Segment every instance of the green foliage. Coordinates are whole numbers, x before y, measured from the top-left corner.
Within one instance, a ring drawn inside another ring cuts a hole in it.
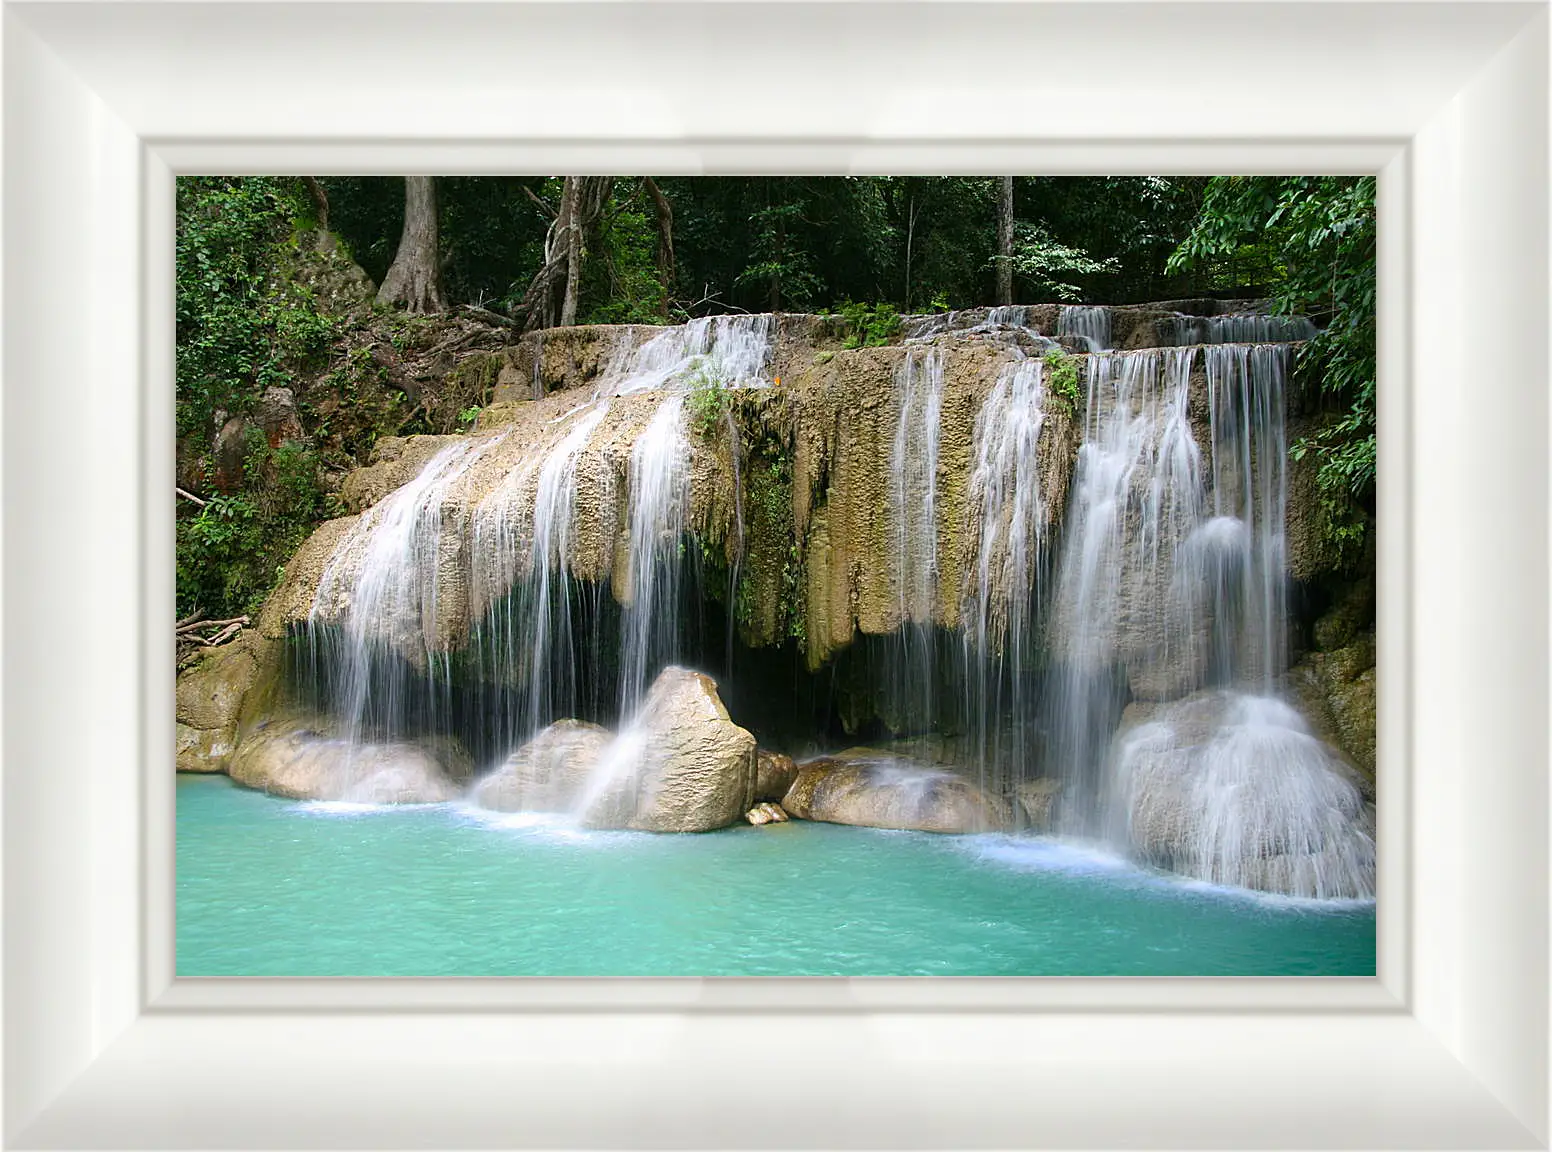
[[[1030,298],[1045,301],[1053,300],[1069,302],[1081,299],[1083,290],[1071,277],[1092,277],[1100,273],[1115,271],[1120,265],[1115,258],[1096,260],[1082,249],[1069,246],[1054,239],[1044,226],[1019,221],[1015,223],[1012,263],[1016,280],[1025,285]]]
[[[703,359],[693,367],[685,400],[685,406],[691,428],[701,437],[708,439],[716,435],[725,413],[729,410],[730,393],[726,382],[711,364]]]
[[[841,306],[840,312],[849,330],[843,346],[848,349],[886,345],[898,334],[901,326],[899,313],[892,304],[867,305],[848,301]]]
[[[255,613],[278,580],[283,566],[304,540],[324,507],[317,456],[304,445],[290,440],[271,449],[261,435],[253,435],[244,464],[245,486],[238,492],[212,496],[196,515],[182,517],[177,523],[177,604],[180,615],[201,608],[215,617]]]
[[[780,634],[806,644],[806,575],[801,548],[792,528],[792,455],[788,444],[767,440],[752,447],[745,479],[746,512],[752,548],[736,593],[735,612],[739,623],[747,628],[753,626],[761,595],[775,595],[775,621]]]
[[[1375,416],[1376,226],[1374,177],[1217,177],[1209,183],[1197,225],[1171,258],[1170,268],[1204,266],[1233,269],[1254,261],[1268,272],[1267,284],[1278,313],[1310,315],[1324,329],[1301,349],[1298,370],[1306,378],[1318,380],[1322,400],[1337,416],[1311,437],[1293,444],[1289,454],[1298,460],[1314,454],[1328,537],[1349,557],[1359,556],[1373,504],[1376,462]]]
[[[482,409],[478,406],[471,406],[460,411],[458,417],[458,421],[460,428],[466,430],[472,427],[478,418]]]
[[[193,462],[208,456],[219,424],[232,416],[250,415],[269,386],[296,386],[299,374],[326,367],[342,323],[318,311],[309,294],[287,277],[287,261],[294,256],[294,230],[312,214],[310,202],[294,181],[268,178],[180,178],[177,185],[176,276],[176,417],[182,455]],[[215,615],[252,613],[275,583],[280,569],[314,524],[322,506],[317,456],[303,444],[287,442],[271,447],[257,427],[249,425],[241,474],[232,490],[213,494],[202,508],[179,502],[177,600],[181,614],[200,608]]]
[[[588,249],[579,313],[585,323],[662,323],[667,310],[656,260],[657,236],[655,220],[639,180],[617,181],[613,206],[607,210]]]
[[[1080,377],[1077,359],[1058,349],[1050,349],[1043,358],[1046,369],[1046,387],[1049,392],[1063,400],[1069,415],[1075,414],[1081,401]]]
[[[266,387],[291,383],[291,369],[316,357],[329,338],[331,324],[286,292],[279,276],[279,254],[303,208],[294,182],[268,178],[181,178],[177,184],[177,222],[175,264],[177,425],[180,435],[192,432],[213,433],[216,413],[241,414],[250,411]]]

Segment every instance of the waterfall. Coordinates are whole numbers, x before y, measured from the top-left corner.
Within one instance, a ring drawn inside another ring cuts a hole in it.
[[[476,588],[514,587],[516,594],[498,599],[474,626],[473,647],[481,662],[482,679],[519,688],[519,695],[507,707],[494,709],[501,745],[513,744],[554,716],[574,714],[581,703],[581,688],[571,656],[577,627],[569,584],[578,461],[581,453],[610,410],[608,401],[594,401],[559,416],[562,432],[549,448],[519,464],[477,506],[473,521],[471,568]],[[531,493],[531,515],[523,494]]]
[[[757,315],[704,317],[680,326],[663,329],[627,355],[622,355],[604,373],[598,394],[617,396],[664,389],[682,390],[697,370],[706,372],[727,387],[757,387],[769,385],[764,375],[771,348],[774,318],[768,314]]]
[[[504,438],[500,435],[479,440],[458,440],[441,449],[413,479],[362,515],[336,548],[321,576],[309,616],[314,643],[313,661],[329,679],[346,735],[353,741],[401,730],[412,702],[406,688],[410,673],[401,659],[407,654],[417,657],[431,692],[427,695],[434,709],[437,698],[435,688],[446,683],[446,658],[439,640],[441,584],[439,562],[446,538],[447,501],[450,490],[486,452]],[[319,642],[318,623],[338,623],[336,634]]]
[[[940,348],[909,349],[894,378],[900,405],[891,459],[891,510],[895,535],[895,553],[899,568],[899,599],[902,622],[927,623],[932,622],[938,563],[936,511],[937,472],[943,380],[943,357]]]
[[[654,416],[633,445],[629,471],[628,552],[621,640],[620,704],[622,715],[629,715],[643,699],[651,671],[674,657],[679,634],[679,601],[683,543],[688,502],[688,446],[684,407],[685,392],[696,382],[707,382],[723,388],[768,387],[765,372],[770,355],[774,319],[771,315],[707,317],[662,332],[644,344],[612,391],[616,396],[649,389],[667,391]]]
[[[498,747],[512,747],[558,716],[599,709],[601,662],[614,647],[595,632],[605,616],[572,573],[581,467],[611,485],[609,460],[592,447],[595,437],[617,433],[626,398],[661,393],[631,444],[627,481],[627,550],[614,582],[622,602],[618,646],[618,704],[627,711],[635,705],[657,666],[672,656],[677,642],[680,575],[688,497],[688,455],[684,395],[701,380],[726,388],[764,387],[774,328],[773,316],[708,317],[656,332],[638,345],[639,329],[619,328],[592,395],[552,419],[552,431],[485,486],[467,517],[452,498],[458,484],[507,434],[455,441],[439,451],[414,478],[365,513],[336,546],[317,589],[309,617],[311,681],[354,741],[444,728],[457,638],[442,617],[467,602],[472,619],[465,661],[480,684],[477,706]],[[448,557],[464,552],[470,584],[447,587]],[[592,654],[586,671],[575,666],[581,648]],[[536,359],[534,389],[542,394],[542,376]]]
[[[681,541],[688,497],[687,445],[682,396],[674,392],[665,399],[643,433],[635,441],[630,459],[629,546],[621,641],[621,714],[629,715],[644,696],[649,668],[672,657],[678,633],[678,598]]]
[[[1309,340],[1319,331],[1307,317],[1248,313],[1227,314],[1205,317],[1177,313],[1172,318],[1174,345],[1249,343],[1281,343]]]
[[[1064,830],[1116,839],[1142,860],[1209,881],[1316,897],[1369,897],[1374,891],[1373,812],[1356,777],[1273,692],[1287,662],[1285,385],[1288,345],[1219,344],[1200,349],[1204,371],[1194,375],[1197,347],[1090,356],[1085,433],[1069,503],[1052,630],[1056,667],[1044,703],[1052,756],[1062,775],[1060,821]],[[1191,422],[1206,417],[1205,454]]]
[[[890,461],[890,509],[900,625],[901,663],[895,689],[897,718],[912,732],[927,733],[935,718],[936,647],[933,634],[939,571],[937,508],[938,464],[944,364],[942,349],[932,346],[909,348],[894,377],[900,407]]]
[[[1227,671],[1245,678],[1258,672],[1259,690],[1267,694],[1286,665],[1286,513],[1287,509],[1285,391],[1288,349],[1281,345],[1226,345],[1204,348],[1210,410],[1212,499],[1215,522],[1234,516],[1239,538],[1237,573],[1242,586],[1236,597],[1240,611],[1238,651],[1225,654],[1233,666]],[[1233,590],[1225,586],[1219,594],[1227,599]]]
[[[1074,337],[1084,341],[1089,352],[1102,352],[1110,349],[1112,345],[1112,317],[1110,308],[1101,306],[1080,306],[1066,305],[1061,308],[1058,318],[1057,335]]]
[[[1063,773],[1062,818],[1072,830],[1094,831],[1099,821],[1099,768],[1125,698],[1127,658],[1168,662],[1188,646],[1187,638],[1165,624],[1174,547],[1199,521],[1203,502],[1201,458],[1189,426],[1189,389],[1194,349],[1090,355],[1084,434],[1069,500],[1054,612],[1052,646],[1058,664],[1046,696],[1050,752]],[[1189,625],[1189,605],[1175,603],[1172,615]]]
[[[1051,512],[1041,479],[1041,434],[1045,424],[1044,362],[1024,358],[1006,365],[982,406],[974,428],[974,465],[968,487],[968,512],[978,545],[973,572],[967,576],[962,614],[966,660],[966,714],[972,719],[981,785],[997,788],[1026,779],[1031,773],[1034,716],[1023,680],[1036,643],[1034,624],[1046,565],[1046,535]],[[1005,737],[1001,721],[1005,715],[1009,726]]]
[[[1315,898],[1373,898],[1376,874],[1374,813],[1348,769],[1311,733],[1302,718],[1286,704],[1272,697],[1217,693],[1169,707],[1162,718],[1133,729],[1122,738],[1116,760],[1119,819],[1129,842],[1144,861],[1211,882]]]

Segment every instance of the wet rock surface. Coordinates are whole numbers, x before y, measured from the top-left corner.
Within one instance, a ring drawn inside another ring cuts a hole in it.
[[[946,833],[969,833],[1004,830],[1009,826],[1010,814],[1005,803],[986,795],[970,781],[941,768],[865,748],[805,763],[781,805],[794,818],[881,828]]]

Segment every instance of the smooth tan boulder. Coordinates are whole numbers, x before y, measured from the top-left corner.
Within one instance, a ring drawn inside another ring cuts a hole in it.
[[[660,672],[636,717],[610,745],[588,783],[579,806],[583,822],[592,827],[662,832],[708,831],[736,823],[753,806],[757,775],[756,741],[752,735],[732,722],[711,677],[672,665]]]
[[[176,769],[181,772],[214,773],[224,771],[235,745],[235,728],[200,729],[178,722],[176,726]]]
[[[755,797],[756,801],[779,801],[788,791],[798,775],[798,767],[790,756],[761,748],[757,750],[757,775]]]
[[[1000,830],[1009,827],[1009,812],[1004,804],[988,796],[972,782],[949,771],[899,757],[857,750],[802,765],[797,778],[780,805],[793,818],[871,827],[947,833],[971,833]]]
[[[552,724],[506,759],[498,769],[477,782],[472,799],[480,807],[503,812],[526,811],[564,812],[574,809],[593,770],[597,767],[612,738],[610,732],[597,725],[574,719],[563,719]]]
[[[224,772],[237,743],[240,718],[246,696],[261,679],[272,674],[280,656],[277,644],[249,630],[231,643],[213,649],[178,676],[175,689],[176,749],[176,770],[194,772]]]
[[[374,744],[350,742],[330,736],[298,720],[269,722],[246,734],[231,760],[228,770],[234,780],[249,787],[294,799],[383,804],[446,802],[457,798],[461,790],[429,748],[409,743]]]

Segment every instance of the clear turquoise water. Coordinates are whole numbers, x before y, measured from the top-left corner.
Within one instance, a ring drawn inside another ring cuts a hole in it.
[[[367,810],[291,802],[237,788],[225,778],[179,777],[177,792],[177,968],[180,975],[399,976],[621,975],[1374,975],[1375,917],[1373,904],[1318,905],[1215,889],[1137,871],[1103,855],[1049,841],[879,831],[808,823],[680,836],[572,831],[530,818],[495,818],[456,806]]]

